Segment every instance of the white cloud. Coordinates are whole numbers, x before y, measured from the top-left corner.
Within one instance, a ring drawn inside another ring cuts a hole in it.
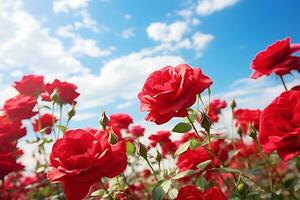
[[[134,28],[131,27],[131,28],[124,29],[121,33],[121,36],[126,39],[128,39],[135,36]]]
[[[158,22],[152,23],[147,27],[147,31],[148,37],[154,40],[154,41],[165,42],[177,42],[181,40],[183,36],[188,30],[188,24],[184,21],[177,21],[169,25],[164,23]]]
[[[96,21],[92,18],[87,10],[88,9],[84,9],[80,11],[78,15],[82,18],[80,19],[82,20],[75,22],[73,26],[75,30],[80,30],[78,29],[84,28],[92,30],[94,32],[98,32],[103,31],[107,29],[107,27],[101,26],[100,28]]]
[[[129,14],[124,14],[124,17],[123,15],[124,19],[129,20],[133,17]]]
[[[193,43],[193,45],[196,51],[198,56],[200,56],[201,55],[203,50],[208,44],[210,42],[214,39],[214,36],[210,34],[200,33],[202,32],[197,32],[193,35],[192,39]]]
[[[61,13],[59,12],[67,13],[71,10],[77,10],[82,8],[86,8],[88,5],[88,0],[54,0],[53,5],[53,11],[56,13]]]
[[[11,1],[7,0],[2,2],[0,8],[0,30],[5,30],[0,33],[1,40],[0,47],[0,69],[5,70],[13,70],[23,68],[35,73],[48,74],[49,76],[54,75],[57,77],[61,77],[78,73],[87,73],[89,70],[81,65],[82,64],[66,51],[61,41],[56,38],[49,35],[48,30],[41,25],[39,21],[23,10],[21,1]]]
[[[202,15],[208,15],[213,13],[214,12],[222,10],[227,7],[229,7],[234,5],[240,0],[199,0],[197,5],[196,10],[197,14]]]
[[[76,37],[75,39],[74,37],[74,44],[70,50],[70,53],[73,55],[85,55],[91,57],[100,57],[107,56],[111,54],[111,52],[110,50],[106,50],[100,49],[97,45],[95,40],[79,38],[80,37]]]
[[[76,83],[79,87],[79,91],[81,94],[78,105],[79,109],[86,109],[105,105],[113,102],[117,99],[121,99],[126,101],[136,99],[138,91],[140,90],[148,74],[166,65],[176,65],[185,62],[184,59],[178,56],[145,56],[140,52],[129,54],[129,55],[117,58],[106,63],[101,69],[99,75],[93,75],[91,74],[83,76],[75,76],[70,79],[71,81]],[[88,84],[89,90],[85,89]]]

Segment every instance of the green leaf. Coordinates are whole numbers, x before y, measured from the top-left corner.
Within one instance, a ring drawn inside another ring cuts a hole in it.
[[[285,181],[283,185],[285,188],[289,189],[293,187],[294,185],[298,183],[299,179],[300,178],[294,177],[292,178],[291,178]]]
[[[177,180],[177,179],[181,179],[182,178],[190,175],[196,173],[196,171],[194,170],[188,170],[181,172],[175,175],[172,179]]]
[[[106,192],[102,189],[98,189],[100,190],[97,190],[91,193],[90,196],[93,197],[99,197],[104,196],[102,195]]]
[[[199,146],[200,146],[201,142],[197,139],[193,138],[191,139],[190,140],[190,147],[193,151],[194,150]]]
[[[221,172],[226,173],[241,173],[241,171],[237,169],[229,168],[224,168],[222,167],[220,168]]]
[[[204,190],[207,182],[206,178],[205,178],[202,174],[196,182],[196,185],[203,190]]]
[[[62,125],[57,125],[57,127],[63,134],[67,129],[68,128]]]
[[[192,128],[192,127],[189,123],[181,122],[179,123],[173,128],[172,132],[183,133],[185,133],[191,130]]]
[[[171,180],[167,180],[165,181],[161,181],[156,184],[153,189],[152,194],[152,200],[163,200],[166,194],[167,194],[171,187],[171,182],[172,184]]]
[[[185,152],[186,151],[187,151],[190,146],[190,141],[188,141],[186,142],[179,146],[179,147],[176,151],[174,155],[174,156],[178,156]]]
[[[199,170],[203,170],[213,161],[209,160],[205,160],[207,161],[201,162],[201,163],[197,165],[197,168],[201,169]]]
[[[135,147],[133,143],[129,141],[127,141],[126,144],[126,150],[127,154],[129,154],[130,155],[135,153]]]

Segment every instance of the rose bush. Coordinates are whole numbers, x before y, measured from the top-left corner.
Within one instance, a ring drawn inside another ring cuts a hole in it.
[[[47,199],[66,199],[70,200],[89,199],[129,200],[148,199],[158,200],[171,199],[179,200],[188,199],[222,200],[229,199],[236,200],[259,199],[300,199],[300,87],[295,85],[289,91],[281,77],[294,70],[299,71],[299,58],[295,53],[300,50],[299,44],[290,44],[290,38],[276,42],[257,55],[252,64],[253,73],[252,78],[273,74],[280,76],[286,91],[278,91],[278,95],[265,109],[240,109],[238,101],[233,100],[229,103],[219,99],[211,100],[211,79],[203,74],[201,68],[192,68],[186,64],[181,64],[175,67],[167,66],[150,74],[138,96],[141,111],[147,111],[146,120],[160,125],[172,120],[174,128],[170,129],[168,125],[164,126],[137,125],[130,115],[124,112],[107,115],[105,111],[99,115],[99,127],[91,128],[73,128],[72,120],[76,113],[76,105],[79,94],[75,84],[56,79],[52,82],[44,82],[44,75],[26,75],[12,85],[18,94],[4,102],[0,116],[0,200]],[[33,169],[27,167],[29,161]],[[207,89],[207,96],[202,94]]]

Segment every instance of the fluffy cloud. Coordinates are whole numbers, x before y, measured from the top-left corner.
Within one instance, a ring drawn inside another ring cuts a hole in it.
[[[188,30],[188,24],[184,21],[177,21],[169,25],[164,23],[158,22],[152,23],[148,26],[146,32],[147,30],[148,37],[154,40],[154,41],[165,42],[177,42],[181,40],[183,36]]]
[[[124,17],[123,15],[124,19],[129,20],[133,17],[129,14],[124,14]]]
[[[144,56],[142,53],[138,52],[117,58],[106,63],[101,69],[99,75],[93,75],[91,74],[83,76],[73,76],[69,81],[75,82],[79,87],[80,96],[78,102],[79,109],[86,109],[104,105],[111,103],[118,99],[122,99],[124,101],[130,101],[136,98],[138,92],[141,88],[148,74],[166,65],[176,65],[185,62],[183,58],[178,56]],[[85,89],[88,84],[89,90]]]
[[[196,10],[197,14],[202,15],[208,15],[213,13],[214,12],[222,10],[227,7],[229,7],[234,5],[240,0],[199,0],[197,5]]]
[[[34,73],[47,74],[50,76],[54,75],[57,77],[62,77],[78,73],[87,73],[89,70],[83,67],[79,61],[66,51],[61,41],[54,37],[50,36],[48,30],[41,25],[39,21],[23,10],[21,1],[11,1],[7,0],[1,2],[0,9],[0,30],[6,30],[0,33],[1,40],[0,47],[0,69],[5,70],[11,70],[24,68]]]
[[[85,55],[91,57],[100,57],[107,56],[111,54],[111,51],[109,50],[103,50],[98,47],[95,40],[79,38],[75,38],[74,40],[74,44],[70,50],[70,53],[73,55]]]
[[[128,39],[135,36],[134,28],[131,27],[131,28],[124,29],[121,33],[121,36],[126,39]]]
[[[71,10],[77,10],[81,8],[84,8],[88,6],[88,0],[54,0],[53,5],[53,11],[56,13],[61,13],[59,12],[67,13]]]
[[[203,50],[208,44],[210,42],[214,39],[214,36],[210,34],[200,33],[202,32],[197,32],[193,35],[192,39],[193,43],[193,45],[196,51],[198,56],[201,55]]]

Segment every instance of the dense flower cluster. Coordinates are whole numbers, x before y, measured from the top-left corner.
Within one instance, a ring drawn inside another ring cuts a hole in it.
[[[148,129],[134,122],[133,118],[127,113],[116,113],[106,116],[106,111],[99,115],[99,128],[68,128],[75,114],[78,94],[77,85],[56,79],[52,82],[44,82],[44,77],[39,75],[27,75],[12,84],[18,94],[4,102],[0,117],[0,200],[47,199],[65,199],[70,200],[93,199],[126,200],[150,199],[159,200],[171,199],[176,200],[223,200],[232,199],[236,200],[257,199],[300,199],[300,86],[296,86],[289,90],[283,81],[283,76],[294,71],[300,72],[300,58],[295,53],[300,51],[300,44],[290,44],[291,39],[287,38],[276,42],[263,51],[257,54],[252,63],[253,74],[250,76],[255,79],[264,75],[274,74],[280,77],[286,91],[278,93],[277,97],[267,106],[262,109],[239,108],[239,104],[234,100],[229,103],[217,98],[210,101],[212,79],[202,73],[201,68],[193,68],[186,64],[181,64],[175,67],[166,66],[150,74],[138,94],[141,111],[147,111],[146,120],[159,125],[172,121],[176,123],[172,130],[164,130],[158,126]],[[22,149],[24,144],[31,145],[34,170],[25,169],[19,159],[23,153]],[[24,142],[25,134],[33,130],[35,134],[28,134]]]

